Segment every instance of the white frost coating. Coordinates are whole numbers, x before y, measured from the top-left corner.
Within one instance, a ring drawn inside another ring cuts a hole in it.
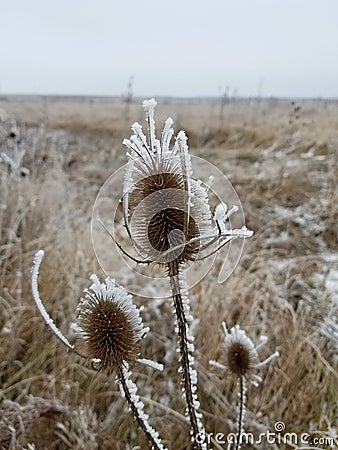
[[[139,418],[143,423],[147,431],[152,437],[158,449],[163,450],[168,450],[163,445],[159,437],[159,433],[155,430],[151,426],[148,421],[149,416],[144,412],[144,405],[137,393],[137,388],[136,384],[130,378],[131,374],[127,365],[122,367],[122,374],[124,378],[130,397],[131,401],[136,409]],[[121,382],[119,383],[121,391],[125,390]]]
[[[76,333],[79,334],[81,334],[83,331],[82,327],[81,327],[75,322],[74,322],[70,324],[70,329]]]
[[[244,421],[246,413],[246,396],[247,388],[245,378],[243,376],[238,380],[240,386],[240,379],[242,382],[242,392],[239,393],[239,397],[243,396],[242,397],[242,403],[240,406],[242,409],[242,414],[239,414],[237,420],[238,434],[241,436],[244,432]],[[241,444],[238,448],[238,450],[242,449],[241,448]]]
[[[147,119],[149,127],[149,133],[150,147],[151,151],[156,151],[156,141],[155,130],[154,111],[157,104],[157,103],[153,97],[152,99],[143,101],[142,105],[147,115]]]
[[[184,182],[185,182],[187,194],[188,194],[187,205],[187,210],[188,222],[190,215],[190,209],[192,205],[191,196],[192,196],[191,191],[192,193],[191,186],[191,177],[193,173],[191,163],[189,152],[187,144],[187,137],[184,131],[181,130],[178,134],[176,139],[176,143],[174,149],[174,151],[176,147],[180,156],[181,164],[181,168],[182,172],[185,176]]]
[[[211,177],[210,175],[206,184],[207,188],[207,190],[208,192],[210,188],[211,188],[214,181],[214,177],[212,174]]]
[[[135,133],[135,137],[139,138],[137,143],[135,138],[135,142],[137,145],[139,150],[142,152],[144,148],[150,149],[149,148],[146,139],[146,137],[142,130],[142,126],[137,122],[135,122],[131,127],[132,131]]]
[[[170,117],[165,121],[165,125],[162,134],[162,152],[164,153],[169,151],[170,142],[174,132],[172,128],[173,123],[173,119]]]
[[[139,181],[160,171],[164,168],[174,173],[182,174],[185,184],[187,221],[186,219],[184,235],[189,225],[189,217],[193,217],[199,228],[199,236],[191,239],[191,243],[199,241],[201,254],[198,259],[203,259],[215,253],[225,245],[236,238],[246,238],[252,236],[253,232],[244,228],[237,230],[229,230],[225,225],[229,219],[239,209],[235,204],[229,211],[225,204],[216,208],[214,218],[218,227],[213,226],[208,195],[209,186],[202,184],[201,180],[192,179],[192,168],[186,136],[184,131],[180,131],[177,135],[174,146],[170,149],[170,142],[174,132],[172,127],[173,119],[167,118],[162,133],[161,142],[156,138],[154,112],[157,102],[153,99],[143,101],[143,107],[146,113],[146,118],[148,122],[148,131],[147,136],[143,133],[141,125],[136,122],[131,127],[134,134],[123,142],[131,151],[127,153],[128,163],[125,173],[123,187],[123,210],[125,225],[130,236],[129,219],[129,195],[136,187]],[[146,235],[141,228],[138,237],[142,241],[140,245],[147,249],[148,241],[143,243],[142,238]],[[213,252],[209,252],[210,246],[213,246],[219,240],[218,248],[213,247]],[[143,257],[149,257],[147,250]],[[212,184],[212,176],[207,183]],[[164,251],[161,257],[166,256]],[[170,248],[170,253],[175,249]]]
[[[227,219],[228,218],[227,214],[228,208],[226,203],[221,202],[221,203],[216,206],[214,214],[214,220],[219,222],[224,223]]]
[[[233,205],[231,209],[229,210],[227,214],[228,218],[230,218],[234,213],[238,212],[239,209],[237,205]]]
[[[250,355],[250,359],[254,362],[258,359],[258,355],[255,347],[251,339],[246,335],[245,331],[240,328],[239,325],[235,325],[235,326],[231,328],[230,333],[226,333],[224,340],[226,351],[230,348],[236,343],[240,344],[247,350]]]
[[[227,368],[223,365],[214,360],[209,360],[209,363],[210,365],[220,369],[225,369]]]
[[[105,278],[105,282],[101,283],[98,278],[94,273],[90,278],[93,283],[88,290],[85,290],[85,297],[81,299],[78,307],[79,321],[81,321],[81,314],[87,310],[88,306],[88,302],[94,302],[98,303],[100,299],[107,300],[117,305],[125,314],[127,319],[133,330],[133,337],[135,344],[141,339],[145,337],[149,330],[149,327],[143,327],[142,319],[139,310],[133,302],[132,296],[128,294],[126,290],[121,287],[116,285],[114,280],[108,277]],[[81,336],[86,337],[81,327],[75,328],[74,331],[78,331]]]
[[[142,359],[137,359],[137,363],[138,362],[142,364],[146,365],[154,369],[155,370],[163,371],[164,366],[163,365],[163,364],[158,363],[148,359],[146,359],[140,358]]]
[[[244,226],[240,229],[236,229],[232,230],[226,228],[226,223],[232,215],[238,211],[238,208],[235,204],[229,211],[226,203],[221,202],[215,209],[213,218],[215,222],[217,222],[220,234],[220,236],[230,236],[235,238],[237,237],[244,238],[253,236],[253,231],[249,230]]]
[[[93,358],[92,357],[91,362],[95,364],[99,364],[102,360],[99,358]]]
[[[224,236],[230,236],[246,238],[244,237],[250,237],[253,235],[253,231],[248,229],[244,226],[243,225],[241,229],[237,229],[231,230],[224,228],[222,231],[221,235]]]
[[[255,365],[255,368],[259,368],[266,365],[274,359],[279,357],[280,355],[278,351],[275,352],[263,361]]]
[[[40,250],[35,254],[32,272],[31,283],[33,296],[37,307],[42,317],[45,322],[53,332],[60,340],[67,347],[72,350],[74,349],[74,346],[69,343],[69,342],[59,329],[58,329],[49,315],[46,310],[40,298],[38,290],[38,277],[40,265],[42,260],[44,256],[44,250]]]
[[[128,193],[132,192],[139,181],[166,168],[172,172],[182,174],[185,183],[186,195],[186,205],[188,217],[193,216],[199,227],[200,237],[204,238],[205,235],[214,237],[214,230],[212,226],[210,208],[208,196],[208,189],[203,185],[201,181],[192,179],[192,167],[187,142],[187,138],[184,131],[180,131],[177,136],[174,146],[170,149],[170,145],[171,139],[174,133],[172,127],[173,121],[170,117],[166,121],[162,132],[161,143],[156,137],[155,132],[154,109],[156,105],[156,101],[153,99],[142,102],[145,110],[148,123],[149,125],[147,138],[143,133],[141,127],[138,123],[133,123],[132,128],[133,134],[130,139],[124,139],[123,143],[131,150],[127,152],[128,163],[124,178],[123,189],[123,210],[125,223],[128,229],[129,218]],[[188,227],[188,219],[186,227]]]
[[[190,312],[190,301],[188,295],[188,291],[189,289],[184,277],[184,272],[182,269],[179,274],[178,282],[182,300],[182,304],[187,323],[185,328],[186,332],[188,356],[188,368],[190,380],[192,396],[193,406],[195,410],[195,414],[197,422],[199,436],[205,435],[205,430],[202,423],[202,414],[198,411],[200,404],[197,394],[197,372],[194,367],[195,363],[195,359],[193,355],[194,347],[192,343],[194,341],[194,337],[191,332],[190,328],[188,324],[192,322],[193,318]],[[206,450],[207,448],[206,443],[201,443],[201,449]],[[186,394],[185,389],[182,389],[183,396],[186,398]],[[179,368],[179,373],[183,373],[183,367]],[[189,415],[188,407],[186,410],[186,415]],[[196,437],[197,436],[192,436],[192,442]]]
[[[268,340],[268,337],[264,335],[263,334],[260,338],[260,343],[256,346],[256,350],[257,350],[262,346],[266,344]]]

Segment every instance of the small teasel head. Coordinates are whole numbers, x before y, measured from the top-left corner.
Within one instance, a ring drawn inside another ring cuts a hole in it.
[[[85,291],[85,296],[81,300],[78,307],[78,318],[77,322],[73,328],[83,338],[86,348],[87,355],[92,361],[93,367],[97,370],[102,370],[106,369],[110,372],[121,369],[124,363],[129,363],[134,361],[137,357],[139,349],[139,342],[149,330],[143,327],[142,320],[138,309],[132,302],[132,297],[123,289],[115,285],[114,281],[107,276],[104,283],[100,283],[96,275],[92,275],[93,284],[89,289]]]
[[[278,357],[279,353],[275,352],[262,362],[259,361],[258,349],[267,342],[266,336],[262,336],[259,343],[256,347],[253,342],[241,328],[237,325],[231,328],[229,333],[225,323],[223,322],[222,324],[225,337],[224,338],[224,349],[223,358],[224,364],[221,364],[215,361],[210,361],[210,364],[216,367],[227,370],[237,377],[239,378],[244,377],[250,380],[256,386],[261,379],[254,371],[267,364],[272,360]]]
[[[224,344],[224,352],[226,363],[226,367],[228,367],[229,371],[238,376],[243,376],[249,373],[254,368],[258,361],[258,355],[253,343],[247,336],[244,331],[240,329],[238,325],[237,325],[231,329],[231,332],[225,335]]]

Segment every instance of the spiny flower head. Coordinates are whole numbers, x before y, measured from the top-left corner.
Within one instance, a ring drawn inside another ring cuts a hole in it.
[[[252,384],[256,385],[262,380],[259,376],[253,373],[253,371],[267,364],[272,360],[278,357],[279,353],[275,352],[262,362],[259,361],[258,349],[267,342],[267,336],[262,336],[259,343],[256,347],[253,342],[237,324],[228,332],[226,325],[223,321],[222,325],[225,337],[224,338],[224,351],[223,356],[225,363],[224,365],[214,361],[209,361],[212,365],[219,368],[229,370],[234,376],[249,378]]]
[[[100,283],[96,275],[92,275],[93,284],[86,292],[85,297],[81,299],[78,308],[78,321],[74,328],[81,336],[84,340],[86,345],[88,356],[92,361],[94,366],[97,370],[108,369],[108,371],[118,370],[122,368],[123,363],[128,363],[136,359],[138,352],[138,343],[148,330],[143,327],[142,320],[138,309],[132,302],[132,297],[123,289],[115,285],[114,281],[107,276],[104,283]]]
[[[131,216],[131,222],[126,225],[135,246],[142,256],[153,262],[164,263],[175,260],[180,262],[194,260],[199,250],[201,235],[211,232],[211,215],[206,191],[202,186],[201,182],[192,178],[192,170],[186,135],[183,131],[178,133],[174,146],[170,149],[170,142],[173,135],[172,118],[167,118],[160,142],[155,135],[154,109],[156,105],[155,99],[142,102],[147,115],[148,127],[148,140],[143,133],[142,128],[138,123],[132,125],[133,134],[129,140],[125,139],[124,144],[131,150],[128,154],[129,163],[125,178],[124,189],[124,204],[127,216]]]
[[[213,245],[217,249],[217,240],[229,241],[234,238],[251,236],[247,229],[228,231],[224,225],[230,216],[222,203],[223,214],[217,213],[213,223],[208,196],[208,190],[201,181],[194,178],[190,156],[184,131],[178,133],[173,146],[169,145],[174,133],[172,127],[173,121],[170,117],[166,120],[160,141],[156,136],[155,131],[154,110],[157,102],[153,99],[143,102],[148,124],[147,136],[143,133],[141,125],[137,123],[132,124],[133,135],[122,142],[130,149],[127,154],[129,162],[126,170],[123,191],[123,204],[125,225],[134,247],[143,260],[138,262],[168,263],[172,261],[180,262],[195,261],[200,253],[203,258],[203,252]]]
[[[224,352],[226,363],[226,365],[230,371],[238,376],[244,375],[254,368],[258,361],[258,353],[252,341],[241,328],[237,325],[232,328],[230,332],[225,335],[224,344]]]

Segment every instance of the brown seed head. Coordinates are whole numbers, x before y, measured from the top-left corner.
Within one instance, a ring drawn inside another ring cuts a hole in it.
[[[239,328],[239,326],[236,326],[231,329],[231,332],[226,335],[225,340],[225,354],[226,366],[235,376],[243,376],[248,374],[255,366],[258,360],[258,355],[253,343],[247,336],[244,331]]]
[[[200,231],[197,220],[200,216],[199,211],[193,205],[188,214],[188,195],[182,175],[173,173],[157,173],[142,179],[135,184],[135,188],[130,194],[131,227],[133,237],[138,244],[144,256],[159,264],[174,260],[179,262],[195,260],[200,246]],[[197,196],[196,205],[199,201]]]
[[[80,322],[88,350],[88,355],[91,359],[100,360],[98,364],[99,370],[107,367],[110,371],[116,368],[120,368],[124,361],[130,361],[136,354],[134,334],[133,329],[128,321],[126,314],[121,310],[119,306],[107,299],[90,299],[87,304],[87,309],[82,313]]]
[[[144,135],[142,128],[137,122],[132,125],[133,134],[130,139],[126,139],[122,142],[129,148],[128,156],[129,162],[126,172],[123,190],[124,198],[125,224],[137,252],[144,260],[160,264],[166,264],[174,261],[178,263],[190,261],[195,261],[202,242],[211,232],[211,216],[207,190],[200,182],[192,177],[193,171],[185,133],[181,130],[175,139],[175,144],[170,149],[170,142],[174,132],[172,128],[173,122],[171,118],[166,120],[160,141],[156,138],[154,117],[155,99],[143,102],[146,113],[148,125],[148,136]]]
[[[240,342],[235,342],[228,348],[227,359],[227,365],[230,371],[239,376],[243,375],[249,371],[251,367],[250,360],[250,353],[248,349],[243,346]]]
[[[138,311],[131,301],[131,297],[126,292],[120,288],[115,286],[113,281],[107,278],[106,283],[101,285],[95,276],[93,278],[94,284],[79,305],[79,312],[78,325],[87,348],[88,357],[95,363],[95,367],[99,370],[106,369],[110,372],[121,368],[123,362],[131,362],[136,358],[138,351],[138,343],[142,336],[142,322]]]

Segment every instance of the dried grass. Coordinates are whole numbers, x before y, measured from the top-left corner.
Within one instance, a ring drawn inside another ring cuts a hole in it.
[[[323,333],[321,327],[327,317],[334,321],[337,308],[337,286],[334,281],[337,261],[337,151],[338,145],[336,105],[321,103],[304,104],[296,117],[291,106],[285,102],[255,104],[238,103],[226,105],[222,124],[218,116],[218,105],[176,104],[159,106],[159,123],[170,113],[191,135],[191,153],[206,158],[223,170],[235,187],[242,201],[248,227],[257,232],[246,244],[242,259],[234,274],[222,285],[216,283],[220,262],[216,262],[211,274],[192,291],[194,316],[200,319],[195,327],[200,385],[201,406],[205,413],[207,430],[213,433],[234,431],[236,418],[236,388],[232,378],[220,379],[217,371],[209,366],[209,359],[222,359],[221,321],[225,320],[229,327],[238,322],[254,340],[260,333],[268,336],[267,356],[276,348],[282,355],[265,373],[264,383],[258,388],[249,387],[246,431],[257,433],[273,428],[275,421],[282,420],[290,432],[302,433],[314,429],[332,432],[337,416],[336,394],[338,385],[337,340]],[[34,443],[36,449],[104,449],[147,448],[143,437],[133,423],[111,377],[96,373],[58,344],[38,316],[30,291],[30,270],[35,249],[43,247],[47,255],[41,269],[40,292],[51,315],[66,335],[72,337],[69,327],[78,301],[91,273],[99,270],[91,249],[90,232],[91,208],[102,182],[125,161],[120,138],[129,135],[129,121],[141,120],[139,107],[132,104],[128,112],[122,104],[60,102],[40,103],[10,102],[2,105],[7,112],[18,120],[19,128],[9,119],[0,125],[0,148],[14,163],[1,161],[0,290],[0,448],[18,450]],[[151,304],[148,299],[143,319],[152,329],[141,353],[165,364],[165,372],[157,373],[138,365],[133,368],[148,411],[168,447],[177,450],[188,448],[186,425],[182,415],[184,407],[177,386],[176,342],[170,304],[164,301]]]

